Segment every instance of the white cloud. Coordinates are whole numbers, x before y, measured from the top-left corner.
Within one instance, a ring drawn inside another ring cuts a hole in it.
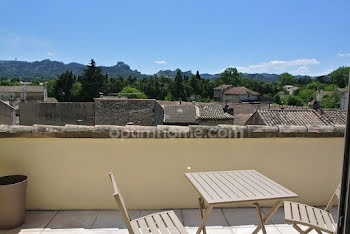
[[[338,53],[337,55],[341,57],[350,57],[350,53]]]
[[[153,62],[157,64],[159,65],[162,65],[168,63],[166,61],[162,60],[157,60]]]
[[[328,69],[322,72],[318,72],[310,74],[313,76],[320,76],[327,75],[336,69]]]
[[[248,66],[243,66],[237,67],[238,71],[245,73],[273,73],[290,72],[296,74],[302,74],[302,73],[306,74],[310,72],[309,67],[310,66],[315,65],[319,65],[320,63],[317,59],[313,58],[311,59],[306,59],[284,60],[276,60],[270,61]]]
[[[310,73],[310,69],[306,66],[301,66],[297,68],[293,73],[298,74],[308,74]]]
[[[47,51],[47,55],[50,57],[54,56],[54,53],[49,51],[48,53]]]

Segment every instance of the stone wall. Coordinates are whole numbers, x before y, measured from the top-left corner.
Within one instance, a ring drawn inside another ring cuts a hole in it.
[[[68,124],[64,126],[36,125],[31,126],[5,125],[0,125],[0,137],[43,137],[74,138],[268,138],[291,137],[310,137],[314,138],[321,137],[344,137],[345,125],[323,126],[284,126],[280,125],[274,126],[250,125],[248,126],[228,125],[206,126],[197,125],[183,126],[171,126],[167,125],[149,126],[133,126],[97,125],[93,126],[75,125]]]
[[[234,119],[219,119],[221,120],[213,119],[200,119],[198,122],[199,125],[210,126],[215,126],[220,124],[224,124],[233,125],[234,123]]]
[[[57,125],[62,126],[66,124],[73,124],[94,125],[95,108],[95,104],[92,102],[63,102],[59,103],[21,103],[19,108],[20,112],[20,124],[23,125],[44,124],[49,125]]]
[[[16,118],[15,109],[11,106],[7,104],[0,100],[0,124],[13,125],[17,124],[16,123]]]
[[[151,126],[162,124],[164,115],[163,110],[159,103],[155,100],[151,99],[125,99],[103,98],[96,98],[95,101],[95,125],[114,125],[123,126],[129,123],[132,123],[136,125]]]

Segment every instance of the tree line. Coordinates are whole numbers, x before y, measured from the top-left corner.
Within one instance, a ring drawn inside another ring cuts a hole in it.
[[[228,68],[217,78],[213,80],[205,79],[201,78],[198,70],[195,75],[188,76],[184,75],[178,68],[176,71],[176,76],[172,78],[154,75],[144,78],[139,79],[130,76],[126,78],[122,77],[114,78],[102,73],[102,71],[92,59],[90,63],[80,76],[76,77],[71,71],[67,71],[59,76],[56,80],[49,81],[47,85],[48,95],[57,98],[58,101],[93,101],[93,99],[102,95],[106,95],[125,96],[129,98],[149,98],[161,100],[178,101],[178,100],[187,101],[194,101],[209,102],[213,101],[213,89],[218,86],[224,84],[229,84],[235,86],[244,86],[260,93],[266,98],[272,99],[274,94],[280,89],[277,82],[265,82],[248,78],[239,73],[236,68]]]
[[[218,86],[223,85],[243,86],[260,93],[262,101],[273,103],[277,105],[296,105],[300,106],[307,105],[321,91],[327,91],[323,97],[320,106],[327,108],[335,108],[339,107],[340,98],[336,91],[337,88],[343,88],[348,85],[349,75],[349,67],[341,67],[327,75],[314,78],[306,76],[297,78],[288,73],[280,74],[276,82],[267,82],[246,77],[244,74],[238,72],[236,68],[227,68],[218,78],[211,80],[201,78],[198,70],[195,75],[187,76],[178,69],[174,78],[153,75],[145,78],[127,77],[110,77],[106,74],[102,74],[102,69],[96,65],[95,61],[91,60],[90,64],[84,70],[82,76],[76,76],[70,71],[60,74],[57,79],[48,81],[47,84],[48,95],[55,98],[61,102],[74,102],[79,101],[86,102],[93,101],[94,98],[104,95],[124,96],[130,98],[149,98],[161,100],[176,101],[194,101],[209,102],[213,101],[213,89]],[[0,85],[18,85],[19,79],[1,80]],[[282,87],[286,85],[291,85],[296,88],[292,95]]]

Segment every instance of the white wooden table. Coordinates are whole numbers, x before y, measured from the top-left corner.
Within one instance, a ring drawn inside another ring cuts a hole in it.
[[[287,189],[258,172],[254,170],[237,170],[233,171],[200,172],[196,173],[185,173],[185,175],[200,195],[199,200],[200,212],[202,220],[196,234],[199,234],[203,229],[203,233],[206,233],[205,226],[207,219],[214,206],[219,206],[225,204],[233,204],[241,202],[252,202],[256,207],[260,223],[253,233],[254,234],[258,233],[262,229],[263,233],[266,234],[265,224],[273,215],[281,205],[284,199],[297,197],[299,196]],[[275,200],[274,205],[264,218],[262,216],[259,201]]]

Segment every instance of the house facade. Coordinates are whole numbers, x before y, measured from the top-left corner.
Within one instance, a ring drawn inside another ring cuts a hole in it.
[[[259,96],[260,98],[261,94],[255,91],[249,89],[243,86],[235,87],[231,85],[222,85],[215,88],[214,89],[214,100],[218,102],[232,103],[251,102],[255,102],[259,101]]]
[[[343,110],[347,110],[348,104],[348,90],[345,88],[338,88],[337,91],[339,93],[340,97],[340,109]]]
[[[0,86],[0,99],[4,101],[19,100],[21,101],[19,102],[32,101],[44,101],[47,97],[47,91],[45,87],[43,86]]]
[[[284,85],[283,88],[285,90],[291,95],[293,95],[294,91],[298,90],[299,88],[300,87],[296,87],[292,85]]]
[[[0,124],[11,125],[15,125],[16,123],[16,118],[15,109],[11,106],[4,102],[0,100]]]
[[[164,113],[162,108],[158,102],[154,99],[124,99],[112,97],[105,97],[101,98],[94,98],[95,108],[95,125],[120,125],[118,126],[131,125],[154,126],[163,124]]]

